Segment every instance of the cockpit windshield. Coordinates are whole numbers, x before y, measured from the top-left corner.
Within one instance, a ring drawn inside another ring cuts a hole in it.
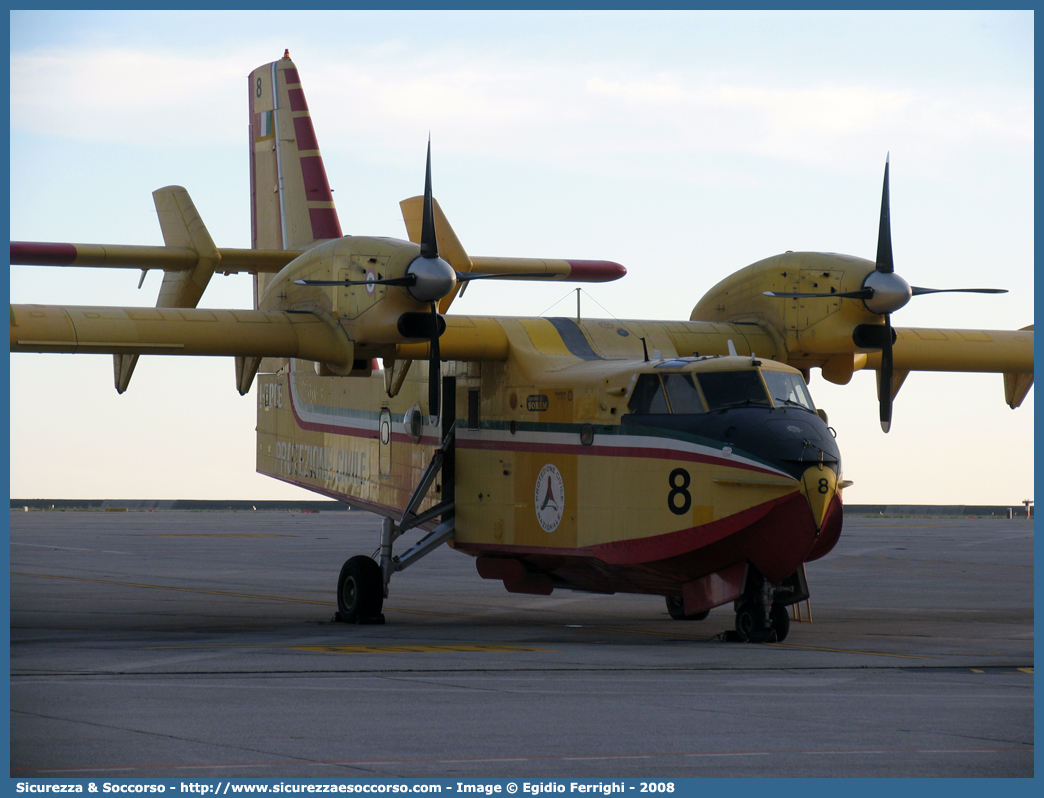
[[[700,414],[719,409],[742,406],[770,406],[769,397],[756,369],[738,371],[716,371],[663,374],[643,374],[639,376],[629,402],[629,411],[633,414]]]
[[[774,403],[778,406],[797,406],[815,412],[813,402],[802,377],[798,374],[765,370],[763,376],[768,387]]]
[[[663,379],[673,414],[685,414],[704,413],[705,409],[694,382],[692,374],[664,374]]]
[[[709,410],[748,405],[769,406],[769,400],[758,371],[752,369],[741,371],[720,371],[699,373],[698,379],[708,406]]]

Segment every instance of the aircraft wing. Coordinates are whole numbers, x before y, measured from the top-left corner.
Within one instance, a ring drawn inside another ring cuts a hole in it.
[[[1030,327],[1014,331],[1000,330],[940,329],[918,328],[894,328],[897,336],[893,349],[893,368],[900,371],[938,371],[961,372],[1024,373],[1032,374],[1034,369],[1034,330]],[[880,369],[881,356],[880,352],[867,355],[864,368]]]
[[[174,308],[11,305],[11,352],[112,354],[117,355],[157,354],[214,356],[299,358],[347,366],[342,331],[316,314],[273,311]]]
[[[956,329],[895,328],[897,338],[893,348],[893,369],[897,378],[893,384],[893,395],[897,392],[909,371],[933,371],[1003,373],[1004,377],[1006,403],[1012,408],[1019,407],[1032,385],[1034,374],[1034,331],[1031,325],[1016,331]],[[881,370],[881,352],[857,356],[856,368]]]

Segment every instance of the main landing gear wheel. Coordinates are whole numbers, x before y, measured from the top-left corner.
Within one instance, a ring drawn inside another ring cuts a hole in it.
[[[337,620],[344,623],[379,624],[385,622],[381,612],[383,605],[383,582],[380,566],[370,557],[360,555],[352,557],[344,563],[339,574],[337,591],[338,607]]]
[[[771,626],[776,634],[776,642],[783,642],[787,636],[789,631],[790,621],[789,613],[786,607],[775,602],[772,606],[770,614]]]
[[[675,620],[687,620],[698,621],[706,619],[709,614],[709,610],[707,610],[689,615],[685,614],[683,598],[678,597],[668,596],[666,599],[666,606],[671,618]]]

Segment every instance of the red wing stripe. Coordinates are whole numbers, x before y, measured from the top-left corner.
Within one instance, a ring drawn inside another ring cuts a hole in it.
[[[619,279],[626,275],[627,271],[625,267],[618,263],[607,261],[579,260],[567,260],[571,270],[568,280],[576,282],[606,282]]]
[[[25,242],[10,241],[10,263],[22,265],[68,265],[73,263],[77,256],[77,248],[74,244]]]

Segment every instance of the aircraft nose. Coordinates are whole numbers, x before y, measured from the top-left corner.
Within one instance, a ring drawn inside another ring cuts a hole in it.
[[[817,531],[821,529],[827,511],[838,490],[838,481],[836,473],[829,467],[821,463],[819,463],[806,469],[802,476],[802,490],[808,500]]]

